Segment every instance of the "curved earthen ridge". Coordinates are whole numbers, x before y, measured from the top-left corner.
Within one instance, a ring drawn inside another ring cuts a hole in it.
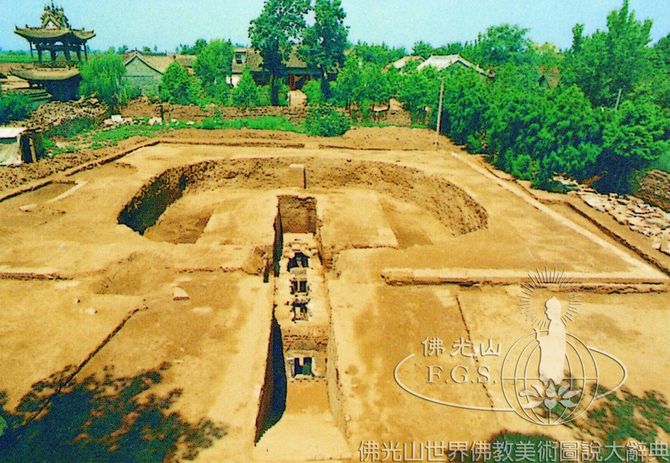
[[[485,209],[463,190],[450,182],[434,175],[429,175],[415,168],[382,162],[337,159],[327,160],[311,158],[282,158],[257,158],[207,161],[168,169],[144,185],[119,214],[118,222],[141,234],[154,225],[169,206],[184,194],[225,188],[276,189],[285,188],[290,165],[299,162],[305,165],[308,179],[308,188],[323,189],[357,188],[370,190],[389,195],[399,200],[412,202],[430,211],[455,237],[486,228],[488,223],[488,214]]]

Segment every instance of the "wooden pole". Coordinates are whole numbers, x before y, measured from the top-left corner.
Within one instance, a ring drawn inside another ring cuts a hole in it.
[[[439,140],[439,134],[441,126],[442,118],[443,100],[444,94],[444,90],[445,83],[443,77],[441,80],[441,88],[439,102],[437,120],[435,140],[435,149],[438,150]]]

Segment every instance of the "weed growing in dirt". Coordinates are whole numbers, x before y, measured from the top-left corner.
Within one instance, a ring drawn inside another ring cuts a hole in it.
[[[132,137],[138,136],[145,137],[154,137],[168,130],[170,126],[166,127],[159,125],[121,125],[110,129],[97,132],[91,137],[91,142],[100,146],[110,146]]]
[[[68,139],[85,135],[98,126],[98,122],[92,118],[76,118],[64,122],[57,127],[51,129],[46,132],[47,137],[60,137]]]

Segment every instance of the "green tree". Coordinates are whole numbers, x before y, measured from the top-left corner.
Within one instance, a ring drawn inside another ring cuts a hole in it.
[[[278,78],[283,75],[285,64],[306,26],[305,16],[310,9],[310,0],[266,0],[262,12],[256,19],[252,20],[249,29],[249,35],[252,47],[258,50],[263,60],[263,68],[270,74],[271,103],[275,105],[279,104]]]
[[[186,105],[192,103],[193,92],[191,78],[185,68],[175,60],[168,67],[162,77],[160,89],[160,96],[161,100],[169,103]]]
[[[236,88],[233,90],[232,99],[234,106],[244,108],[249,108],[258,106],[260,101],[259,89],[253,78],[252,74],[248,68],[246,68],[243,73],[241,78]]]
[[[584,24],[577,24],[573,27],[572,32],[573,35],[571,51],[574,53],[578,53],[582,50],[584,42],[584,35],[583,37],[584,29]]]
[[[650,32],[652,25],[652,20],[638,21],[634,12],[630,11],[628,0],[624,0],[621,10],[611,12],[607,19],[607,31],[598,31],[587,37],[582,36],[584,27],[579,25],[573,30],[573,48],[569,51],[562,70],[565,82],[577,84],[596,106],[614,107],[621,98],[626,98],[642,82],[650,75],[652,68],[652,51],[648,46],[651,40]]]
[[[488,84],[479,74],[468,69],[456,69],[445,71],[445,86],[442,123],[444,127],[448,127],[448,132],[455,142],[459,144],[468,144],[474,151],[481,151],[484,128],[484,118],[490,98]],[[437,99],[438,87],[432,87],[430,105],[437,110]]]
[[[362,111],[370,110],[373,105],[383,103],[388,103],[391,96],[391,89],[386,75],[382,70],[382,68],[372,63],[368,63],[363,67],[359,81],[354,91],[353,98],[358,103],[359,107]]]
[[[383,68],[390,63],[394,62],[407,55],[406,49],[402,47],[393,48],[384,43],[380,44],[368,44],[367,42],[359,42],[351,48],[351,54],[355,54],[364,63],[371,63]]]
[[[360,83],[361,75],[361,64],[360,59],[355,53],[351,53],[346,57],[344,66],[336,81],[336,88],[335,97],[337,101],[348,109],[351,107],[351,103],[355,101],[356,90]]]
[[[401,75],[397,92],[398,101],[402,104],[405,110],[409,111],[413,122],[426,123],[427,108],[433,106],[439,91],[439,81],[427,72],[417,72],[419,71]]]
[[[434,47],[430,44],[424,41],[419,41],[414,43],[412,51],[412,56],[419,56],[425,59],[427,59],[434,54]]]
[[[196,40],[195,44],[193,45],[180,44],[178,48],[178,52],[182,54],[189,55],[198,55],[207,45],[207,40],[201,38]]]
[[[475,43],[470,49],[470,59],[483,66],[500,66],[506,63],[512,62],[518,64],[527,63],[531,57],[530,53],[532,44],[530,40],[527,36],[529,30],[516,25],[503,24],[501,25],[489,27],[484,33],[479,35]]]
[[[304,31],[301,47],[299,51],[300,57],[310,66],[319,69],[321,73],[321,90],[325,98],[330,98],[329,79],[344,63],[345,57],[344,51],[347,44],[348,29],[344,24],[346,14],[341,4],[341,0],[316,0],[314,8],[315,23]]]
[[[465,48],[464,44],[460,42],[453,42],[436,48],[432,54],[439,55],[461,54]]]
[[[112,108],[116,108],[126,103],[129,90],[129,85],[125,78],[126,70],[122,59],[119,55],[113,54],[96,55],[82,65],[81,71],[82,81],[80,87],[81,94],[85,96],[95,96],[102,101],[106,103]]]
[[[670,119],[664,116],[661,108],[651,103],[634,103],[626,100],[606,125],[603,132],[603,154],[600,160],[601,171],[604,175],[599,185],[603,189],[611,191],[626,192],[630,191],[632,176],[636,171],[646,168],[655,161],[670,148],[668,138],[670,131]]]
[[[547,95],[548,103],[544,118],[543,129],[540,134],[541,143],[537,143],[533,151],[535,158],[542,161],[542,171],[547,179],[553,173],[564,173],[579,180],[583,180],[595,174],[595,165],[601,155],[602,147],[602,126],[598,112],[594,111],[586,95],[575,85],[553,89]]]
[[[533,56],[535,65],[540,66],[544,69],[558,68],[563,60],[563,56],[558,46],[550,42],[546,42],[542,44],[534,44],[533,47],[534,51]]]
[[[205,93],[220,103],[226,101],[230,92],[230,87],[228,80],[232,72],[232,62],[234,53],[234,49],[230,41],[218,40],[213,40],[200,50],[194,65],[195,74],[200,80]]]
[[[667,66],[670,66],[670,33],[663,37],[655,44],[654,49],[663,63]]]

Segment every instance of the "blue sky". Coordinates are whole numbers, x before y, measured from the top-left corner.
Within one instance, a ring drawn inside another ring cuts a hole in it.
[[[488,26],[507,22],[519,24],[530,29],[530,37],[537,42],[550,41],[562,47],[570,46],[572,25],[579,22],[584,23],[588,32],[605,27],[607,13],[620,6],[621,0],[352,0],[343,0],[352,41],[362,40],[410,47],[416,41],[422,39],[437,45],[453,41],[471,40]],[[89,43],[92,48],[101,49],[126,44],[132,48],[157,45],[160,50],[173,51],[179,43],[192,43],[198,38],[230,38],[234,42],[247,43],[247,32],[249,21],[258,15],[262,8],[263,0],[61,0],[56,3],[63,6],[73,26],[93,28],[98,36]],[[45,0],[0,0],[0,48],[27,50],[27,42],[12,33],[15,25],[37,25]],[[631,5],[639,18],[650,18],[654,20],[653,37],[654,41],[670,32],[670,0],[630,0]]]

